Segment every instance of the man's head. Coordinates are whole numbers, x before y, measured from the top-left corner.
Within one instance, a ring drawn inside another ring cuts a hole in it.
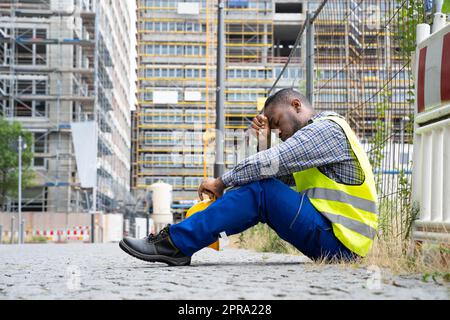
[[[264,115],[268,118],[270,129],[278,129],[280,132],[280,137],[282,141],[286,140],[299,130],[305,126],[315,113],[314,109],[308,99],[297,91],[293,89],[283,89],[268,98],[264,107]]]

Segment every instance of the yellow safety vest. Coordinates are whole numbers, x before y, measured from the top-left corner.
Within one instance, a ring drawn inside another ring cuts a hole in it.
[[[317,168],[313,168],[298,172],[293,174],[296,184],[297,191],[306,194],[315,208],[331,221],[334,234],[342,243],[342,244],[353,252],[363,257],[367,254],[371,247],[378,227],[377,197],[375,183],[371,166],[366,154],[359,143],[355,134],[345,120],[336,116],[328,116],[315,121],[331,120],[338,124],[343,130],[360,165],[364,173],[365,181],[360,185],[347,185],[336,182],[325,175]]]

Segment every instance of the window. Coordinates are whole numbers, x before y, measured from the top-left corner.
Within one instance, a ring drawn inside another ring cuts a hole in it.
[[[203,177],[185,177],[185,189],[188,190],[197,190],[197,189],[202,182],[203,181]]]
[[[154,54],[154,46],[152,45],[145,45],[144,48],[144,52],[147,54]]]
[[[45,157],[39,155],[47,153],[47,134],[45,133],[33,133],[33,139],[32,152],[33,152],[35,156],[33,159],[33,166],[36,167],[45,167]]]
[[[18,102],[15,102],[15,105],[14,116],[19,117],[32,117],[33,115],[33,101],[22,101]]]
[[[185,154],[184,157],[184,163],[185,167],[189,168],[193,167],[197,167],[202,165],[204,160],[203,158],[203,154]]]
[[[172,185],[172,186],[177,188],[181,188],[183,184],[183,178],[181,177],[177,177],[159,176],[156,176],[152,177],[147,177],[145,180],[145,184],[147,185],[151,185],[160,181],[162,181],[165,183]]]
[[[143,93],[143,101],[152,101],[153,99],[153,95],[151,91],[147,91]]]
[[[184,46],[180,45],[144,45],[142,50],[145,54],[152,55],[159,55],[157,56],[166,55],[170,56],[179,55],[183,55],[183,54],[191,56],[195,56],[204,55],[205,51],[205,47],[197,45],[188,45]]]
[[[226,167],[230,168],[236,165],[236,155],[231,153],[227,153],[225,156],[225,161]]]
[[[275,13],[284,13],[299,14],[303,12],[303,4],[301,3],[276,3],[275,6]]]
[[[157,110],[147,110],[145,114],[144,121],[147,123],[179,123],[183,122],[183,115],[181,110],[159,109],[155,109]]]
[[[186,111],[185,122],[188,123],[205,123],[205,110],[188,110]]]
[[[203,146],[203,132],[186,132],[184,136],[184,145],[187,146]]]
[[[163,32],[182,32],[191,33],[206,32],[206,26],[199,22],[182,22],[160,21],[158,22],[146,22],[143,27],[146,31]]]
[[[146,132],[145,135],[145,143],[146,145],[169,146],[176,146],[183,142],[184,137],[184,133],[179,131],[175,131],[173,132]]]
[[[34,106],[34,116],[37,117],[46,117],[47,115],[47,106],[45,101],[35,101]]]
[[[286,68],[282,76],[282,79],[298,79],[303,77],[303,73],[301,69],[297,68]],[[278,77],[283,69],[278,67],[273,69],[273,75],[274,77]],[[324,76],[326,73],[326,71],[324,71],[318,74],[320,79],[325,79]],[[268,77],[271,77],[272,75],[269,71],[268,73]]]
[[[144,157],[145,165],[144,163],[144,168],[161,167],[182,167],[183,163],[183,155],[175,153],[171,153],[173,154],[146,154]]]
[[[228,8],[248,8],[249,6],[249,1],[247,0],[229,0],[228,3]]]
[[[47,93],[47,81],[45,80],[36,80],[35,83],[35,94],[42,95],[46,95]]]
[[[33,94],[33,81],[31,80],[19,80],[17,83],[17,88],[19,93],[22,94]]]
[[[231,92],[227,94],[227,100],[229,101],[242,102],[248,102],[246,101],[252,102],[256,102],[259,96],[260,97],[264,97],[264,94],[261,93],[261,94],[253,92],[239,91],[241,92]]]
[[[186,78],[202,78],[206,77],[206,70],[204,69],[192,68],[194,69],[186,69]]]
[[[16,30],[17,43],[16,48],[16,62],[21,65],[47,65],[47,45],[35,43],[36,44],[27,44],[27,41],[34,39],[41,39],[43,40],[47,38],[47,33],[46,29],[29,29],[31,28],[23,29],[20,28]]]

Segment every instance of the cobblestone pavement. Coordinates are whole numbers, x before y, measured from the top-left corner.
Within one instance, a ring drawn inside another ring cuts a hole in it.
[[[83,244],[63,245],[41,244],[17,246],[0,245],[0,299],[399,299],[449,299],[449,286],[421,280],[420,275],[394,277],[375,267],[367,269],[327,265],[315,265],[303,256],[260,253],[245,250],[227,249],[221,252],[205,249],[195,255],[191,267],[169,267],[163,264],[146,263],[131,257],[120,250],[118,244]]]

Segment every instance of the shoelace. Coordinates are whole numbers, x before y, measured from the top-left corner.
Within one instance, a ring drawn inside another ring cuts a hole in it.
[[[155,235],[152,233],[148,235],[147,240],[150,241],[154,241],[159,240],[165,237],[169,234],[169,227],[172,225],[168,224],[167,226],[162,229],[159,233]]]

